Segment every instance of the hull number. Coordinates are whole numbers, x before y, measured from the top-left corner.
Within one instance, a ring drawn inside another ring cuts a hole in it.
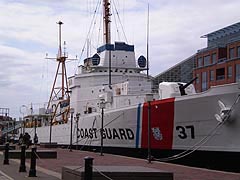
[[[187,126],[176,126],[176,130],[178,131],[178,137],[182,139],[185,139],[190,137],[191,139],[195,139],[194,125],[193,127],[193,125],[189,125]]]

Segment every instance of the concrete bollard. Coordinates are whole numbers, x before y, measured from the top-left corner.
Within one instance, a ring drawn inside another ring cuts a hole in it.
[[[31,162],[30,166],[29,175],[28,177],[37,177],[36,174],[36,149],[38,148],[34,147],[33,146],[31,153]]]
[[[5,145],[4,159],[4,160],[3,164],[6,165],[10,164],[9,163],[9,144],[8,141]]]
[[[84,158],[85,162],[85,171],[84,180],[92,180],[92,179],[93,169],[92,171],[93,167],[92,168],[93,164],[93,159],[95,158],[90,157],[86,157]]]
[[[25,151],[26,153],[26,146],[25,145],[21,145],[21,161],[20,165],[19,172],[26,172],[26,168],[25,164],[26,158]]]

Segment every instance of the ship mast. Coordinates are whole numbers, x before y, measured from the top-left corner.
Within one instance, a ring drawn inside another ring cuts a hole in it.
[[[104,44],[111,44],[111,32],[110,21],[111,23],[110,16],[111,16],[110,9],[110,4],[109,0],[103,0],[103,22],[104,22],[103,24],[104,28],[103,26],[104,31],[103,32],[104,40]],[[112,85],[111,80],[111,51],[109,48],[109,88],[111,88],[111,83]]]
[[[103,30],[104,35],[103,33],[104,37],[104,44],[111,44],[111,32],[110,21],[111,23],[110,16],[111,16],[110,9],[110,4],[109,0],[103,0],[103,18],[104,22],[103,24],[104,28],[103,26],[104,32]]]
[[[53,108],[54,105],[55,107],[55,109],[53,109],[53,118],[55,117],[57,112],[57,108],[61,107],[61,104],[65,103],[66,106],[67,104],[67,110],[63,112],[60,111],[61,114],[62,112],[62,119],[63,121],[67,121],[67,117],[69,112],[69,102],[70,100],[69,91],[70,93],[67,81],[66,67],[65,63],[68,57],[67,56],[66,51],[62,52],[61,26],[62,26],[63,22],[60,21],[56,23],[59,25],[59,47],[58,51],[57,58],[53,58],[58,62],[57,70],[55,76],[53,85],[51,90],[51,94],[49,99],[47,109]],[[61,86],[59,87],[56,86],[56,83],[58,79],[58,76],[61,80]],[[45,58],[48,59],[54,59],[52,58]],[[64,44],[65,46],[65,41]],[[56,103],[53,102],[55,101]]]

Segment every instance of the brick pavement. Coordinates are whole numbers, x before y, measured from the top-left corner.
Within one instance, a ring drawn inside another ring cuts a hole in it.
[[[67,149],[56,148],[58,155],[58,159],[41,159],[37,160],[37,165],[42,168],[55,172],[60,174],[63,166],[84,166],[84,157],[89,156],[94,158],[93,165],[97,165],[122,166],[126,165],[127,166],[142,166],[151,168],[155,168],[160,170],[172,172],[174,173],[174,180],[240,180],[240,174],[238,173],[223,172],[219,171],[204,169],[184,166],[167,163],[159,162],[154,162],[150,164],[145,160],[141,159],[127,157],[121,156],[116,155],[104,154],[104,156],[100,156],[100,153],[96,153],[87,151],[74,150],[71,152]]]

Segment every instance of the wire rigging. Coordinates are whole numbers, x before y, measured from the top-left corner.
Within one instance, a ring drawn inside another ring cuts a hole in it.
[[[87,38],[85,40],[83,47],[81,51],[81,56],[80,54],[79,60],[77,64],[79,65],[81,59],[83,55],[84,50],[85,48],[90,35],[91,34],[92,26],[94,26],[94,24],[96,16],[97,13],[101,4],[101,0],[98,0],[98,2],[94,11],[94,12],[91,23],[90,22],[90,27],[87,34]],[[76,75],[77,68],[76,66],[74,71],[75,73]]]
[[[113,0],[113,3],[117,16],[122,29],[124,37],[126,42],[128,43],[128,42],[124,29],[122,24],[121,21],[117,8],[115,2],[115,0]]]

